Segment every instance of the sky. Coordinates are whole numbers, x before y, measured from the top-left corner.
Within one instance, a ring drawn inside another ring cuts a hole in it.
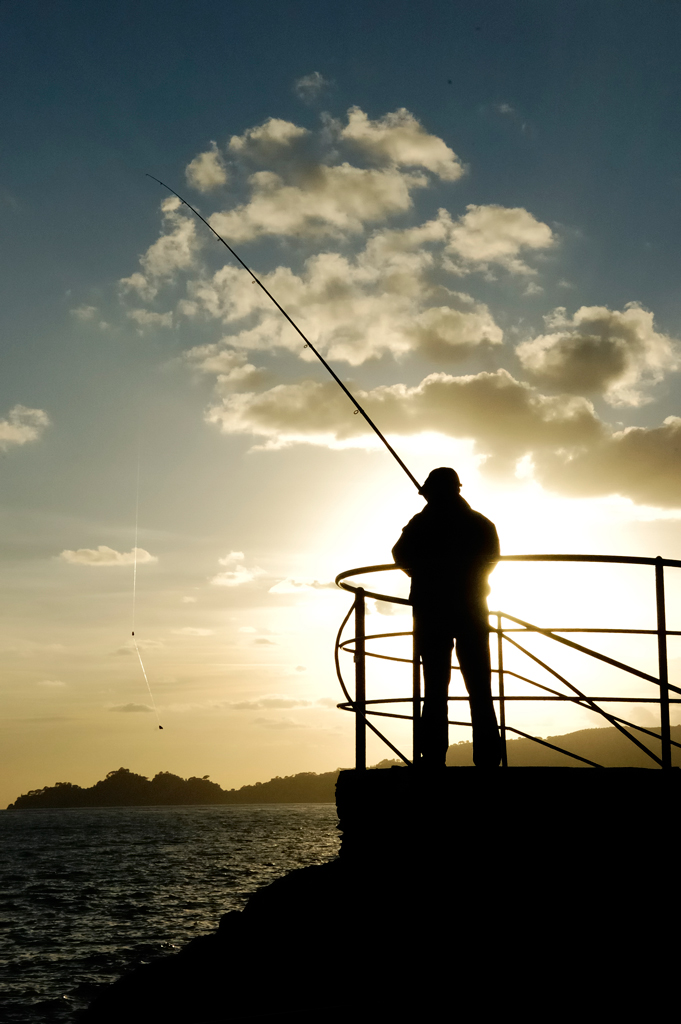
[[[424,505],[416,490],[299,337],[205,226],[147,173],[182,193],[251,266],[370,413],[419,481],[438,464],[457,468],[466,500],[496,523],[504,554],[572,552],[681,558],[681,303],[678,248],[681,176],[679,5],[674,2],[383,2],[227,4],[209,0],[142,0],[106,5],[70,0],[5,0],[0,5],[2,271],[0,317],[1,804],[30,789],[66,780],[87,786],[121,765],[144,774],[207,775],[226,788],[302,771],[326,772],[353,763],[353,721],[334,706],[341,699],[333,662],[333,640],[351,601],[333,579],[351,567],[387,563],[402,526]],[[490,606],[543,625],[654,627],[652,570],[502,565],[493,573]],[[603,724],[582,708],[518,702],[508,721],[540,737]],[[538,640],[534,649],[591,692],[643,694],[636,684]],[[598,649],[655,672],[650,639],[601,637]],[[408,694],[409,677],[380,661],[371,665],[370,697]],[[369,602],[370,632],[406,631],[410,622],[391,605]],[[380,593],[407,594],[406,576],[380,576]],[[669,622],[681,603],[679,583],[668,569]],[[654,710],[640,704],[627,712],[638,724],[655,725]],[[408,752],[407,729],[398,722],[389,735]],[[368,756],[377,761],[391,752],[372,739]],[[509,652],[509,665],[526,674],[529,663]],[[672,642],[672,680],[681,663]],[[131,641],[134,628],[146,677]]]

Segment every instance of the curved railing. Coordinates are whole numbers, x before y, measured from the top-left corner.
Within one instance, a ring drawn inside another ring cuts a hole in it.
[[[490,619],[496,620],[496,625],[490,625],[490,633],[497,636],[497,665],[492,671],[498,685],[493,697],[499,709],[499,722],[502,740],[502,766],[508,766],[506,742],[509,732],[550,748],[592,767],[604,767],[584,757],[529,734],[507,722],[507,705],[517,701],[565,701],[587,708],[616,728],[651,759],[651,765],[666,769],[672,768],[671,748],[681,746],[670,738],[670,705],[681,703],[681,688],[670,684],[668,676],[667,636],[681,636],[681,631],[667,629],[666,618],[664,569],[670,567],[681,568],[681,561],[668,559],[601,555],[503,555],[500,562],[568,562],[634,564],[654,567],[656,629],[540,627],[503,611],[490,611]],[[393,563],[347,570],[336,577],[336,585],[356,595],[339,629],[335,646],[336,672],[346,700],[337,707],[355,713],[356,768],[366,768],[366,729],[370,729],[407,765],[419,757],[419,729],[422,695],[420,659],[412,647],[412,658],[402,658],[366,650],[367,641],[413,635],[413,631],[365,634],[366,598],[411,607],[408,599],[369,590],[348,580],[359,575],[398,570]],[[658,697],[589,696],[512,637],[510,633],[535,633],[652,684],[657,688]],[[559,635],[565,633],[637,634],[657,636],[658,676],[653,675]],[[412,694],[408,697],[392,697],[367,700],[366,691],[366,658],[411,664]],[[504,642],[523,653],[566,688],[568,693],[540,683],[504,667]],[[598,706],[605,703],[639,703],[659,706],[659,733],[629,721]],[[412,721],[412,760],[404,755],[370,720],[369,716]],[[341,670],[340,655],[343,651],[354,654],[355,695],[351,696]],[[506,694],[505,677],[513,677],[536,688],[542,692],[531,696]],[[659,756],[629,730],[656,739],[661,748]],[[401,714],[378,706],[411,703],[411,714]],[[354,611],[355,636],[342,640],[343,631]],[[449,696],[449,702],[468,701],[465,696]],[[449,724],[470,727],[470,723],[450,720]]]

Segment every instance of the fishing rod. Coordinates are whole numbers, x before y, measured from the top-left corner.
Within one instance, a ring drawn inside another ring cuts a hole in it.
[[[294,321],[291,317],[254,273],[225,240],[198,211],[172,188],[154,176],[147,173],[147,175],[165,188],[179,199],[182,204],[186,206],[202,221],[238,262],[249,274],[254,281],[270,299],[303,340],[306,346],[314,353],[356,408],[356,412],[362,415],[367,423],[383,443],[420,493],[420,485],[416,479],[380,430],[347,388],[324,358]]]

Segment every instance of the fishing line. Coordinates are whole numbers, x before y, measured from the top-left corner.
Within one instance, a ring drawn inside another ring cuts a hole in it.
[[[285,310],[253,272],[224,239],[199,212],[172,188],[151,174],[147,175],[174,195],[203,222],[216,237],[229,251],[238,262],[249,274],[254,281],[270,299],[303,340],[327,370],[356,408],[355,414],[359,413],[380,439],[420,493],[420,485],[416,479],[376,425],[343,383],[331,367]]]
[[[138,450],[136,494],[135,519],[135,534],[134,541],[132,611],[132,641],[135,648],[142,672],[147,688],[159,730],[164,730],[160,722],[156,705],[139,648],[135,634],[136,604],[137,572],[138,540],[139,500],[140,466],[140,454]]]

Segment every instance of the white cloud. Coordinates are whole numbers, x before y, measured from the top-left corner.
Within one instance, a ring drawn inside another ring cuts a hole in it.
[[[137,704],[132,702],[127,704],[109,707],[109,710],[115,712],[153,712],[153,708],[145,704]]]
[[[140,272],[134,272],[130,277],[121,279],[119,283],[123,294],[130,292],[136,292],[142,300],[148,301],[152,301],[158,293],[158,287],[154,282],[150,281]]]
[[[29,408],[19,404],[14,406],[10,411],[6,419],[0,419],[0,450],[5,450],[13,445],[22,445],[40,438],[45,428],[50,422],[49,418],[43,410]]]
[[[474,442],[476,453],[485,457],[482,471],[512,475],[523,458],[537,480],[553,491],[576,496],[618,494],[645,505],[681,507],[681,417],[668,417],[660,427],[615,429],[599,419],[591,402],[579,395],[545,395],[501,369],[457,378],[443,373],[431,374],[414,387],[398,384],[357,392],[358,401],[389,436],[410,435],[430,432]],[[227,433],[249,433],[263,438],[271,449],[300,442],[336,447],[375,445],[364,420],[352,415],[352,406],[333,382],[305,382],[278,386],[260,394],[234,394],[206,414]]]
[[[130,641],[123,646],[112,652],[115,655],[120,655],[124,656],[137,654],[137,649],[142,650],[158,651],[164,646],[162,641],[154,640],[147,640],[136,637],[135,642]]]
[[[486,305],[463,293],[451,290],[430,279],[435,260],[425,245],[446,236],[449,222],[442,216],[434,221],[408,231],[378,231],[354,259],[331,251],[308,258],[299,275],[282,266],[261,278],[274,296],[284,297],[288,313],[314,338],[315,344],[328,358],[356,365],[388,352],[398,357],[418,350],[440,361],[461,359],[477,348],[501,344],[503,336]],[[265,373],[246,361],[245,350],[285,348],[306,356],[301,340],[265,295],[234,267],[224,266],[208,281],[194,282],[189,286],[193,301],[202,311],[233,329],[220,344],[197,346],[186,355],[192,365],[219,376],[221,390],[238,386],[242,391],[258,387],[265,381]]]
[[[303,76],[295,81],[293,88],[298,97],[307,103],[314,101],[320,94],[323,91],[331,85],[330,80],[326,79],[320,72],[314,71],[308,75]]]
[[[537,272],[525,261],[527,254],[544,250],[556,242],[550,228],[524,209],[472,205],[455,221],[445,209],[424,224],[390,231],[382,223],[413,208],[413,191],[433,184],[433,174],[452,182],[464,173],[459,159],[443,140],[429,133],[408,110],[401,109],[374,120],[354,106],[344,124],[327,119],[316,133],[283,119],[275,117],[230,138],[229,158],[246,174],[247,197],[232,208],[215,211],[207,218],[216,230],[234,244],[268,235],[303,239],[360,236],[379,225],[358,254],[325,251],[309,258],[299,273],[283,265],[261,278],[329,358],[356,365],[389,352],[397,357],[417,349],[440,361],[467,357],[475,346],[501,344],[502,334],[487,306],[444,286],[442,270],[459,275],[501,267],[526,279]],[[188,294],[177,302],[177,316],[220,320],[230,331],[221,344],[196,346],[187,357],[198,370],[218,374],[220,390],[252,390],[266,385],[265,373],[238,352],[283,348],[303,353],[298,335],[242,270],[229,262],[212,276],[188,280]],[[163,202],[166,230],[141,258],[142,269],[121,282],[123,290],[150,301],[177,272],[195,270],[198,245],[195,230],[174,196]],[[172,313],[134,310],[128,314],[142,326],[170,326]],[[358,166],[358,156],[371,166]]]
[[[380,169],[365,169],[344,163],[334,166],[318,165],[303,184],[288,183],[274,171],[259,171],[250,177],[252,196],[249,202],[229,211],[214,213],[209,219],[215,231],[236,243],[268,235],[308,237],[339,236],[362,233],[365,225],[408,210],[412,205],[411,190],[427,186],[427,179],[421,175],[404,173],[394,168]]]
[[[570,446],[587,443],[601,434],[602,426],[590,402],[574,396],[545,396],[502,369],[495,372],[459,377],[438,373],[430,374],[415,388],[399,384],[357,392],[357,398],[370,415],[386,432],[406,435],[434,431],[450,436],[474,439],[481,453],[521,454],[535,446]],[[298,384],[280,385],[260,394],[237,394],[225,398],[222,404],[208,411],[208,420],[219,424],[225,433],[250,433],[267,438],[278,444],[299,441],[327,444],[351,439],[363,445],[370,430],[361,418],[353,416],[352,405],[333,382],[304,381]]]
[[[93,323],[97,320],[99,329],[108,329],[110,325],[100,317],[98,307],[83,305],[70,310],[70,314],[82,322],[87,323]]]
[[[429,180],[422,174],[402,167],[425,168],[453,181],[463,170],[454,153],[439,139],[426,133],[413,116],[403,109],[378,121],[369,121],[357,107],[350,110],[346,129],[334,122],[332,131],[327,123],[316,135],[286,120],[273,118],[230,139],[229,154],[240,163],[261,168],[249,177],[250,199],[233,209],[214,213],[209,221],[218,232],[237,242],[268,235],[286,235],[303,237],[342,236],[361,233],[366,225],[407,210],[412,206],[411,191],[427,186]],[[384,167],[361,168],[343,159],[343,149],[367,156]]]
[[[104,545],[100,545],[95,549],[89,549],[65,550],[61,552],[60,557],[70,563],[97,567],[126,566],[135,565],[135,553],[137,565],[142,564],[157,562],[158,558],[142,548],[135,548],[128,552],[123,553]]]
[[[244,390],[261,387],[269,381],[270,373],[248,362],[245,353],[216,343],[199,346],[195,346],[184,354],[185,360],[195,369],[203,373],[217,375],[217,387],[221,393],[238,388]]]
[[[185,171],[187,182],[201,192],[207,192],[227,183],[227,174],[223,158],[217,148],[217,144],[213,140],[210,150],[198,154],[187,166]]]
[[[254,724],[277,730],[306,728],[308,727],[290,718],[277,718],[279,719],[261,717],[254,720]]]
[[[66,686],[65,682],[58,680],[43,680],[39,681],[37,685],[52,688],[62,688]]]
[[[223,558],[218,559],[218,563],[225,566],[228,566],[244,560],[245,556],[243,552],[239,551],[232,551]]]
[[[171,311],[161,313],[150,311],[143,309],[134,309],[127,312],[128,317],[136,322],[140,328],[149,327],[153,328],[166,327],[171,327],[173,316]]]
[[[348,111],[348,124],[340,133],[341,139],[348,142],[375,161],[391,163],[398,166],[423,167],[445,180],[456,181],[464,174],[464,169],[456,154],[439,137],[429,134],[412,114],[403,107],[372,122],[360,108],[354,107]]]
[[[119,282],[123,293],[131,291],[136,292],[143,299],[150,300],[156,296],[160,283],[173,278],[178,271],[186,271],[193,267],[198,246],[195,218],[181,212],[182,203],[177,197],[172,196],[162,202],[161,207],[167,229],[147,250],[140,258],[143,273],[137,272]]]
[[[224,705],[233,710],[260,710],[287,709],[311,706],[313,702],[308,700],[275,694],[249,701],[232,702]]]
[[[262,570],[256,569],[248,569],[244,567],[238,567],[235,569],[219,573],[210,579],[210,583],[215,585],[229,587],[237,587],[251,582],[262,574]]]
[[[500,264],[513,273],[525,275],[536,273],[518,255],[525,250],[543,250],[555,245],[555,238],[549,226],[539,221],[524,208],[508,208],[497,205],[482,206],[469,204],[466,213],[453,224],[449,232],[447,250],[467,263],[483,266],[493,263]]]
[[[520,344],[516,352],[524,368],[537,383],[581,394],[601,394],[613,405],[640,405],[647,400],[641,388],[659,382],[666,371],[679,369],[678,342],[654,330],[653,315],[636,303],[628,303],[622,311],[612,311],[605,307],[580,307],[571,320],[562,306],[544,319],[553,331]]]
[[[336,585],[333,581],[327,582],[320,582],[316,580],[298,580],[291,578],[287,578],[270,587],[269,593],[282,594],[294,594],[303,591],[311,591],[323,589],[337,589]]]
[[[301,149],[302,144],[312,135],[309,131],[283,119],[270,118],[262,124],[247,130],[240,136],[231,136],[229,150],[233,155],[260,165],[287,160]]]
[[[92,321],[98,317],[98,309],[94,306],[81,305],[81,306],[70,310],[71,315],[82,321]]]
[[[171,631],[174,635],[200,637],[204,637],[214,635],[214,631],[210,629],[197,628],[193,627],[182,627],[184,628],[176,629]]]
[[[405,606],[384,601],[376,600],[374,603],[376,611],[383,616],[393,616],[404,615],[405,613],[409,613],[409,609],[405,608]]]
[[[251,582],[261,576],[265,575],[265,571],[256,566],[251,568],[238,564],[245,559],[244,552],[232,551],[226,557],[217,560],[220,565],[231,567],[211,578],[210,583],[214,585],[228,587],[237,587]]]

